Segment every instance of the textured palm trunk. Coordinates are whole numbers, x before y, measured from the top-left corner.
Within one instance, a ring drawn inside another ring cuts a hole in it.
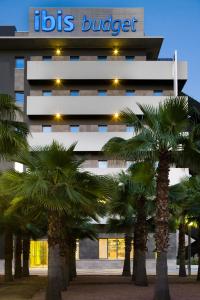
[[[169,239],[169,229],[168,225],[169,217],[168,198],[169,186],[169,152],[164,152],[160,154],[159,161],[157,176],[157,184],[156,207],[156,212],[155,223],[156,227],[155,232],[155,236],[157,256],[156,265],[156,276],[155,293],[154,300],[170,300],[169,286],[168,279],[167,254]]]
[[[70,262],[70,269],[71,279],[72,281],[75,277],[76,279],[77,274],[76,269],[76,240],[73,236],[71,239],[70,248],[70,254],[71,252],[70,259],[71,259]]]
[[[180,221],[179,228],[179,248],[178,246],[179,252],[179,275],[180,277],[184,277],[188,276],[186,274],[185,257],[185,227],[184,216],[182,216]]]
[[[22,248],[23,254],[23,266],[22,270],[23,274],[24,277],[28,277],[30,275],[29,270],[29,264],[30,248],[30,236],[28,235],[24,235],[23,240],[23,244]]]
[[[125,256],[123,268],[122,276],[131,276],[130,261],[131,246],[132,238],[129,232],[128,231],[125,235]]]
[[[198,266],[197,277],[197,281],[200,281],[200,221],[196,222],[198,223],[198,236],[197,240],[198,244]]]
[[[135,277],[137,265],[137,252],[138,254],[137,247],[138,247],[137,242],[138,238],[137,237],[137,225],[135,222],[134,228],[134,232],[133,245],[134,253],[133,262],[132,277],[132,281],[135,281]]]
[[[5,265],[4,269],[5,275],[5,277],[4,278],[6,282],[13,281],[12,269],[13,253],[13,236],[12,232],[8,229],[5,230],[4,241],[4,247]]]
[[[21,233],[19,233],[16,235],[15,242],[15,272],[14,276],[17,280],[17,278],[21,278],[22,276],[22,237]]]
[[[137,226],[136,224],[137,231],[135,240],[136,246],[137,244],[136,250],[137,262],[135,270],[135,284],[141,286],[147,286],[148,284],[146,269],[146,251],[147,235],[146,214],[146,199],[142,196],[137,202]]]
[[[62,287],[62,291],[66,291],[69,285],[69,239],[66,235],[64,231],[62,234],[62,237],[60,241],[60,254],[61,264],[61,268],[62,284],[61,282]]]
[[[62,288],[61,264],[60,253],[60,249],[59,242],[60,244],[61,225],[59,213],[55,211],[49,212],[48,219],[48,280],[46,294],[46,300],[61,300],[62,298],[61,292]]]

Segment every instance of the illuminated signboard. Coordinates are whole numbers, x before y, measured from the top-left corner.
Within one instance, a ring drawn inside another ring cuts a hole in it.
[[[113,36],[118,36],[122,32],[135,32],[136,28],[135,23],[136,25],[137,20],[134,16],[129,18],[115,18],[111,15],[107,16],[103,18],[99,18],[91,17],[87,15],[83,15],[81,20],[80,25],[79,31],[86,32],[92,31],[93,32],[109,32]],[[71,14],[67,15],[62,13],[64,12],[59,8],[54,15],[49,14],[45,9],[40,10],[34,10],[34,32],[51,32],[55,31],[60,32],[73,32],[76,28],[77,24],[76,23],[76,17]]]

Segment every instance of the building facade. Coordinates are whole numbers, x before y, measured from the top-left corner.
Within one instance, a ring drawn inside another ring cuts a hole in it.
[[[134,128],[121,123],[118,118],[119,111],[127,107],[133,110],[136,114],[142,115],[137,103],[156,106],[170,96],[176,96],[181,92],[187,79],[187,61],[177,61],[177,57],[162,59],[158,57],[164,38],[157,36],[145,36],[144,31],[144,11],[141,7],[136,9],[130,8],[102,9],[86,8],[31,8],[29,14],[29,32],[18,32],[14,26],[0,26],[0,92],[11,94],[24,111],[26,120],[30,127],[31,135],[28,140],[32,147],[50,144],[54,139],[68,147],[73,143],[77,142],[75,151],[85,159],[83,168],[95,174],[116,174],[130,165],[129,161],[114,160],[102,154],[102,148],[107,141],[113,137],[131,138],[134,134]],[[108,234],[100,232],[98,241],[81,240],[78,245],[77,255],[79,267],[84,267],[84,260],[90,261],[92,266],[103,266],[107,268],[116,268],[120,266],[124,256],[124,238],[122,234]],[[31,266],[37,266],[46,265],[47,246],[45,241],[32,242],[31,251]],[[178,183],[187,173],[186,169],[170,168],[170,184]],[[176,259],[176,234],[171,234],[169,258]],[[154,259],[154,247],[153,235],[149,234],[147,258]]]

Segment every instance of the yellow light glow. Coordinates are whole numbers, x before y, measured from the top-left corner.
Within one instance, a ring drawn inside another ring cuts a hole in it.
[[[114,49],[113,52],[114,55],[118,55],[119,54],[119,50],[118,49]]]
[[[56,54],[59,55],[61,54],[61,50],[60,49],[56,49]]]
[[[117,78],[114,79],[114,84],[118,85],[117,84],[119,83],[119,79]]]
[[[56,113],[55,117],[57,120],[61,119],[61,114],[60,113]]]
[[[119,113],[116,112],[114,115],[114,118],[117,119],[119,118]]]
[[[56,79],[56,84],[58,84],[58,86],[61,82],[61,80],[60,79]]]

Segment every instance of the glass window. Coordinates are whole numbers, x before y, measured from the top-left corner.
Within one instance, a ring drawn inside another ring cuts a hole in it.
[[[126,90],[126,96],[134,96],[135,94],[135,90]]]
[[[52,91],[50,90],[43,90],[42,94],[44,95],[42,96],[52,96]]]
[[[98,90],[98,95],[101,96],[106,96],[107,95],[107,91],[105,90]]]
[[[101,132],[107,132],[108,130],[108,126],[106,125],[98,125],[98,131]]]
[[[79,96],[79,90],[70,90],[70,96]]]
[[[135,56],[125,56],[126,61],[133,61],[135,58]]]
[[[70,61],[77,61],[81,58],[79,56],[70,56]]]
[[[51,61],[52,60],[52,56],[43,56],[43,61]]]
[[[78,260],[80,257],[80,251],[79,240],[76,240],[76,259]]]
[[[134,132],[134,126],[128,125],[126,127],[126,132]]]
[[[107,56],[97,56],[97,59],[101,61],[103,61],[107,60]]]
[[[108,257],[108,239],[104,238],[105,239],[99,239],[99,259],[107,259]]]
[[[15,60],[15,68],[20,69],[24,69],[25,64],[25,60],[24,57],[16,57]]]
[[[110,239],[102,238],[104,239],[99,239],[99,259],[110,259],[108,260],[117,259],[124,259],[125,255],[125,242],[124,238],[113,238],[115,239],[109,238]],[[133,258],[133,243],[131,246],[131,250],[130,257]]]
[[[46,267],[48,263],[48,245],[47,241],[42,241],[42,240],[40,241],[31,241],[30,246],[30,267]]]
[[[79,132],[79,125],[70,125],[70,132],[74,132],[73,133]]]
[[[24,92],[15,92],[15,98],[17,103],[24,103]]]
[[[52,126],[50,125],[43,125],[42,128],[42,132],[48,133],[52,132]]]
[[[153,92],[154,96],[162,96],[163,95],[163,91],[161,90],[154,90]]]
[[[105,160],[99,160],[98,163],[98,167],[101,169],[106,169],[108,166],[108,162]]]

